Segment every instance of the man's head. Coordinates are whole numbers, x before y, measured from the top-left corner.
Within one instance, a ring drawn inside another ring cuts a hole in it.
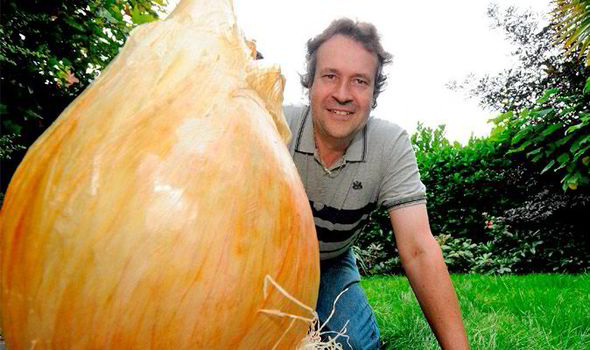
[[[329,141],[333,146],[340,145],[348,145],[356,133],[363,128],[369,117],[370,111],[376,104],[376,98],[384,84],[385,78],[381,71],[383,65],[391,60],[391,56],[382,49],[375,27],[365,23],[356,23],[348,19],[341,19],[334,22],[321,34],[308,42],[308,74],[302,77],[302,84],[309,89],[310,102],[312,110],[315,136],[324,143]]]
[[[382,71],[384,65],[391,63],[392,59],[392,55],[383,49],[378,32],[373,24],[361,22],[356,22],[348,18],[343,18],[333,21],[321,34],[307,41],[306,68],[306,73],[301,76],[301,83],[306,89],[311,89],[315,77],[317,65],[317,54],[320,47],[327,41],[336,35],[340,35],[348,37],[362,45],[368,51],[374,54],[377,58],[378,63],[374,83],[372,108],[376,108],[376,101],[378,96],[383,89],[387,78]]]

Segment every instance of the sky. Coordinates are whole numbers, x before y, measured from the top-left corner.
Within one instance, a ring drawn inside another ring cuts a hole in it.
[[[378,99],[378,107],[371,113],[376,117],[393,121],[410,132],[415,131],[418,121],[432,128],[445,123],[448,140],[466,143],[470,136],[488,136],[492,126],[486,122],[498,114],[491,111],[484,111],[475,100],[466,98],[465,94],[450,90],[444,86],[452,80],[462,81],[470,72],[479,75],[498,72],[514,63],[509,54],[511,49],[500,31],[491,29],[486,10],[491,2],[486,0],[423,1],[349,0],[310,0],[288,1],[266,0],[234,0],[234,6],[239,26],[247,38],[256,40],[258,49],[264,56],[265,64],[279,65],[287,81],[284,96],[286,104],[305,104],[308,100],[306,93],[299,83],[299,74],[304,72],[305,45],[307,40],[320,32],[334,19],[344,16],[373,23],[381,34],[383,47],[394,56],[392,64],[384,70],[388,77],[388,85]],[[502,8],[512,5],[545,13],[550,9],[549,0],[494,0]]]

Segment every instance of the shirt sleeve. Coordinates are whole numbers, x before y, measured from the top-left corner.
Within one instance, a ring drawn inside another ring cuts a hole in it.
[[[389,210],[405,207],[413,205],[426,203],[426,189],[424,185],[421,181],[414,150],[411,144],[410,139],[406,131],[401,128],[388,139],[392,141],[384,144],[383,151],[381,169],[383,173],[378,202],[382,206]]]

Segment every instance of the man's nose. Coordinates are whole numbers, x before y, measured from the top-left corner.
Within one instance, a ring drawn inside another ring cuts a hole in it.
[[[333,91],[332,96],[339,104],[347,104],[351,102],[352,102],[352,94],[351,94],[349,85],[345,81],[341,82],[336,86],[335,87]]]

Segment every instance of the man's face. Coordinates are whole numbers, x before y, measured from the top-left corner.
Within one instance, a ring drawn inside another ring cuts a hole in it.
[[[374,83],[378,61],[376,55],[366,50],[363,45],[346,36],[340,35],[335,35],[320,46],[317,52],[317,61],[314,79],[310,90],[311,104],[313,113],[314,129],[316,136],[329,141],[349,142],[357,131],[363,128],[367,121],[373,101]]]

